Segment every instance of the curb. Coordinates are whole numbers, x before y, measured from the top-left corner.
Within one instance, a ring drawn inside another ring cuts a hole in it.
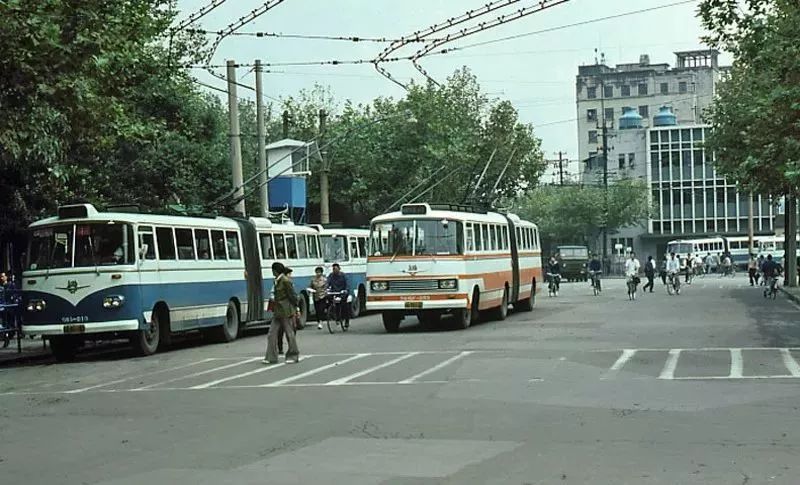
[[[780,288],[779,286],[779,291],[784,294],[787,298],[796,303],[800,303],[800,296],[788,291],[782,286]]]

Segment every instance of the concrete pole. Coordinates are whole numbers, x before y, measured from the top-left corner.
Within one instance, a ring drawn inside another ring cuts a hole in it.
[[[234,191],[234,196],[238,201],[235,206],[235,211],[244,216],[246,215],[244,196],[243,178],[243,174],[241,152],[240,127],[238,113],[238,99],[236,85],[236,65],[234,60],[227,60],[227,67],[228,94],[229,114],[229,125],[230,153],[232,168],[232,180]]]
[[[785,249],[784,264],[786,286],[793,287],[797,287],[798,283],[796,257],[797,259],[797,244],[796,240],[797,228],[797,200],[795,194],[790,194],[785,196],[785,240],[784,245]]]
[[[263,97],[262,74],[262,67],[260,59],[255,61],[256,89],[257,125],[258,149],[258,159],[259,181],[260,188],[259,192],[260,196],[260,206],[262,218],[269,216],[267,158],[266,156],[265,141],[266,134],[265,129]]]
[[[755,253],[754,248],[754,213],[753,215],[754,207],[754,197],[751,191],[749,195],[748,208],[748,249],[749,247],[748,255],[748,259],[751,254]]]
[[[320,172],[320,215],[321,224],[330,224],[329,189],[329,164],[323,158],[323,160]],[[319,140],[321,141],[325,131],[327,114],[322,108],[319,112]]]

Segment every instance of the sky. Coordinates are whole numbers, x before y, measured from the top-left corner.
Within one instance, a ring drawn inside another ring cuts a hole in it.
[[[565,159],[577,159],[575,82],[578,66],[595,63],[598,53],[604,53],[607,64],[638,62],[640,54],[649,54],[652,63],[675,63],[673,52],[704,48],[700,39],[703,33],[696,11],[699,0],[679,5],[491,43],[422,59],[421,64],[435,80],[443,80],[456,69],[466,66],[475,74],[484,91],[492,98],[510,100],[517,109],[522,122],[533,124],[546,158],[557,159],[560,150]],[[297,34],[396,38],[430,26],[484,5],[489,0],[406,0],[395,2],[384,0],[286,0],[243,28],[239,32],[263,31]],[[264,75],[265,94],[272,98],[286,97],[319,84],[329,87],[339,102],[349,99],[358,103],[367,103],[379,96],[403,97],[404,90],[376,72],[371,64],[357,65],[275,67]],[[257,58],[266,63],[373,59],[387,44],[360,42],[230,36],[220,43],[211,64],[224,64],[227,59],[250,64]],[[449,44],[448,47],[460,47],[675,3],[681,0],[570,0],[545,10]],[[197,29],[220,30],[263,4],[265,0],[228,0],[194,25]],[[385,66],[397,79],[425,81],[407,60]],[[209,0],[178,0],[179,21],[213,1]],[[194,70],[197,80],[225,89],[225,82],[214,78],[201,70]],[[254,86],[254,76],[243,67],[238,73],[241,82]],[[537,3],[533,0],[523,0],[501,12],[506,13]],[[410,55],[419,47],[411,46],[395,55]],[[254,93],[240,89],[239,97],[252,97]],[[723,54],[719,62],[726,65],[731,60]],[[497,16],[489,13],[487,20]]]

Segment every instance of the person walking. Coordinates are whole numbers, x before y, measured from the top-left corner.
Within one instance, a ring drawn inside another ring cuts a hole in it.
[[[748,263],[748,270],[750,286],[755,286],[757,279],[758,262],[757,262],[755,254],[751,254]]]
[[[283,355],[283,341],[286,333],[283,327],[278,327],[278,351],[279,355]],[[298,321],[299,319],[297,313],[291,317],[292,323],[291,325],[294,335],[299,328]],[[284,268],[284,276],[293,284],[292,272],[294,271],[288,266]],[[287,344],[288,342],[288,336],[287,338]]]
[[[648,281],[641,291],[645,292],[649,290],[652,294],[654,286],[655,270],[656,270],[655,263],[652,256],[648,256],[647,262],[646,262],[644,270],[645,275]]]
[[[311,287],[314,291],[313,295],[316,320],[318,324],[317,326],[318,330],[323,328],[321,318],[325,316],[326,307],[327,287],[328,289],[327,279],[324,275],[324,269],[321,267],[315,267],[315,275],[311,282]]]
[[[288,348],[286,354],[286,363],[299,363],[299,352],[293,328],[294,322],[294,317],[298,312],[298,300],[292,282],[285,274],[285,267],[281,262],[276,262],[271,266],[274,277],[274,308],[272,322],[269,330],[266,354],[262,364],[278,364],[278,346],[279,328],[282,328],[288,340]]]

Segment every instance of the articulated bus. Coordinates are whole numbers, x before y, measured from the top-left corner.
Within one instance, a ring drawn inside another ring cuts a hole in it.
[[[79,204],[59,208],[58,216],[31,223],[27,265],[22,277],[26,311],[23,320],[23,331],[46,337],[56,358],[70,359],[85,341],[128,338],[139,355],[150,355],[169,342],[174,333],[201,329],[219,342],[233,341],[246,326],[266,324],[270,316],[266,309],[273,282],[270,265],[277,260],[293,268],[296,289],[307,288],[314,268],[322,263],[318,231],[310,227],[271,223],[268,219],[250,218],[164,216],[129,212],[99,212],[93,205]],[[301,318],[306,318],[309,297],[302,291],[300,302]]]
[[[673,240],[668,242],[665,257],[665,259],[669,259],[670,254],[674,252],[680,261],[682,266],[686,264],[686,260],[689,254],[695,255],[699,253],[703,257],[710,253],[715,254],[724,253],[727,249],[726,241],[721,237],[712,237],[708,238],[704,238],[681,240]]]
[[[783,260],[785,255],[785,240],[784,236],[774,236],[762,237],[759,242],[759,255],[766,257],[766,256],[771,254],[776,262],[783,264]],[[800,247],[800,235],[796,235],[796,239],[798,242],[798,247]]]
[[[733,237],[725,237],[733,264],[740,267],[746,268],[748,263],[751,251],[749,247],[749,236],[735,236]],[[762,241],[770,240],[775,236],[754,236],[753,241],[755,247],[753,248],[752,253],[757,255],[761,246]]]
[[[323,259],[326,264],[326,274],[330,274],[330,267],[334,263],[338,263],[346,277],[353,296],[351,304],[351,315],[354,319],[359,316],[365,308],[366,302],[366,279],[367,245],[370,230],[364,229],[326,228],[317,225],[319,232]]]
[[[436,324],[442,315],[448,313],[453,315],[459,328],[467,328],[478,320],[482,311],[498,321],[506,318],[509,303],[518,311],[531,311],[534,304],[536,293],[543,283],[538,227],[512,214],[502,214],[458,205],[414,203],[403,205],[400,210],[375,217],[371,222],[369,254],[367,261],[367,310],[381,311],[384,327],[388,333],[397,332],[401,321],[408,315],[416,315],[423,324]]]

